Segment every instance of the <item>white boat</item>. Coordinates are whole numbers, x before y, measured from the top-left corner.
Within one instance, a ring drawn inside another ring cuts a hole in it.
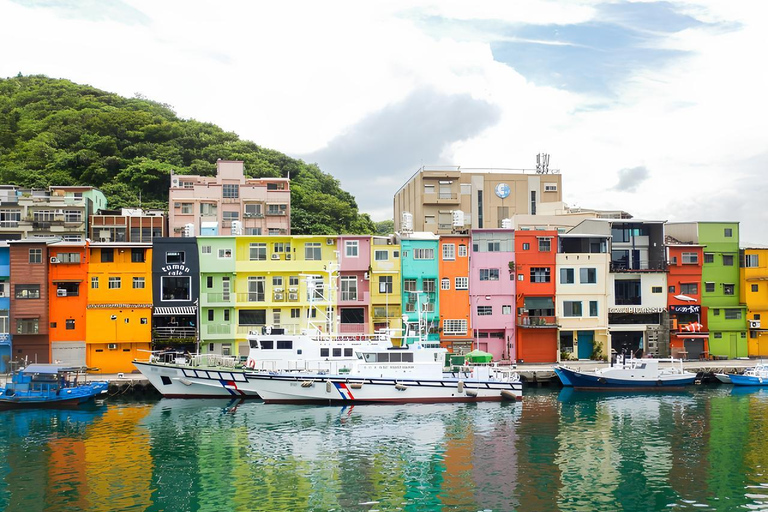
[[[732,384],[731,377],[730,379],[730,374],[724,373],[715,373],[714,375],[717,380],[721,383],[726,384]]]
[[[163,396],[171,398],[187,398],[258,397],[257,393],[250,385],[252,373],[267,371],[294,372],[336,372],[349,367],[356,359],[355,350],[368,347],[392,347],[392,341],[388,333],[369,335],[325,335],[318,332],[295,335],[278,334],[274,331],[269,334],[250,333],[248,337],[250,349],[245,365],[241,365],[236,358],[214,354],[191,355],[174,352],[153,353],[147,361],[133,361],[137,368]]]
[[[737,386],[768,386],[768,364],[759,363],[754,367],[746,369],[743,374],[732,374],[730,377],[733,384]]]
[[[579,371],[565,366],[556,366],[555,371],[564,386],[571,386],[577,389],[604,390],[647,390],[676,388],[693,384],[698,374],[685,371],[682,366],[682,360],[668,359],[625,358],[609,367],[586,372]],[[667,362],[669,366],[660,366],[661,362]]]
[[[446,349],[437,347],[429,347],[416,343],[406,347],[394,347],[370,346],[356,350],[357,359],[347,371],[336,373],[297,373],[277,372],[248,374],[249,383],[266,403],[397,403],[418,402],[423,403],[519,400],[522,396],[522,384],[517,374],[509,369],[487,366],[472,367],[471,373],[456,377],[443,373]]]

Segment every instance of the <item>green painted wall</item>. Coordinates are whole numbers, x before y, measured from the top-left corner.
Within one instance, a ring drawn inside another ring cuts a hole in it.
[[[201,353],[223,353],[223,347],[229,346],[229,355],[238,355],[238,347],[235,339],[236,329],[236,320],[235,305],[236,301],[235,284],[235,237],[197,237],[200,269],[200,329]],[[225,294],[223,282],[229,278],[229,293]],[[229,314],[229,320],[226,320],[225,314]]]

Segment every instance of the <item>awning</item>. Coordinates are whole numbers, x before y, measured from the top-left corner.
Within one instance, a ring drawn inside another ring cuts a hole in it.
[[[78,283],[82,282],[82,279],[53,279],[52,282],[55,283]]]
[[[154,315],[158,316],[195,315],[197,308],[196,306],[184,306],[180,307],[154,307]]]
[[[679,338],[690,339],[708,339],[710,334],[706,333],[675,333],[673,334]]]
[[[524,302],[524,309],[529,310],[534,309],[554,309],[554,303],[552,297],[525,297]]]

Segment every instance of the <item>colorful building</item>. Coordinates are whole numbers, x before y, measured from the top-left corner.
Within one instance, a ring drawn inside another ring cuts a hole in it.
[[[247,350],[243,352],[237,349],[235,312],[236,296],[234,288],[236,275],[235,268],[236,241],[234,237],[216,236],[218,237],[197,237],[197,244],[199,252],[200,278],[200,348],[202,353],[215,353],[223,355],[247,354]]]
[[[0,372],[4,372],[8,371],[9,366],[8,364],[12,358],[12,341],[10,321],[10,255],[8,243],[4,241],[0,241]]]
[[[371,236],[342,235],[338,238],[339,286],[337,298],[337,313],[339,320],[339,333],[366,334],[370,332],[370,280],[372,268],[371,261]]]
[[[11,295],[10,308],[11,327],[13,334],[13,359],[20,362],[50,363],[49,325],[48,276],[49,265],[47,244],[45,240],[29,239],[9,242],[10,278]]]
[[[89,260],[87,276],[87,301],[85,313],[86,328],[85,333],[86,359],[88,366],[99,368],[102,373],[132,372],[135,368],[132,363],[135,358],[146,359],[151,348],[152,294],[152,271],[153,249],[150,244],[120,243],[98,243],[89,244]]]
[[[87,365],[86,350],[86,333],[87,281],[89,266],[88,242],[75,242],[55,241],[48,244],[49,264],[48,278],[49,298],[49,338],[51,345],[51,360],[76,366],[83,366]]]
[[[166,236],[166,218],[163,211],[155,210],[149,210],[123,208],[119,210],[101,210],[96,214],[89,217],[89,237],[91,241],[110,242],[128,242],[151,243],[153,239]]]
[[[569,359],[587,359],[596,358],[605,353],[610,345],[610,334],[608,328],[609,263],[611,258],[608,253],[609,239],[608,235],[560,234],[558,238],[557,275],[556,293],[557,297],[556,312],[559,325],[559,353]]]
[[[455,353],[465,353],[471,351],[473,346],[469,285],[469,249],[471,240],[469,235],[442,235],[439,242],[440,310],[440,338],[442,346]]]
[[[667,223],[666,234],[677,239],[703,246],[702,288],[702,305],[706,310],[709,333],[708,343],[710,355],[731,358],[748,356],[748,348],[746,326],[746,307],[739,303],[740,292],[739,251],[739,224],[735,222],[693,222],[689,223]]]
[[[515,255],[517,327],[517,360],[526,363],[559,361],[558,341],[558,321],[555,304],[556,284],[555,278],[558,242],[556,230],[520,230],[515,233]]]
[[[439,342],[439,296],[437,292],[438,270],[438,261],[437,256],[439,237],[430,233],[414,233],[402,236],[400,240],[401,250],[401,264],[403,317],[406,325],[405,339],[406,343],[414,343],[421,335],[429,342]]]
[[[469,306],[471,310],[471,325],[475,348],[493,354],[494,359],[514,359],[518,345],[515,335],[515,277],[514,268],[515,260],[514,239],[515,233],[509,229],[490,229],[486,230],[474,230],[471,235],[471,256],[469,264]]]
[[[740,298],[741,303],[746,304],[746,312],[748,328],[748,356],[753,357],[761,357],[768,356],[768,248],[747,247],[741,250],[740,277],[741,275]],[[761,318],[766,315],[765,323]]]
[[[667,284],[668,288],[667,300],[670,323],[670,353],[672,357],[697,359],[707,356],[709,352],[707,318],[706,308],[701,306],[703,251],[703,246],[696,244],[683,242],[671,236],[666,235],[668,270]]]
[[[400,259],[400,247],[394,237],[373,237],[371,246],[370,301],[372,332],[376,332],[385,329],[389,329],[393,331],[399,331],[402,326]]]

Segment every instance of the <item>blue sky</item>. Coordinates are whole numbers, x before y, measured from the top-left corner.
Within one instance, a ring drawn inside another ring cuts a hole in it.
[[[551,153],[551,167],[562,169],[565,202],[584,207],[628,210],[638,217],[677,220],[739,220],[744,240],[768,242],[764,229],[768,213],[757,209],[766,191],[768,103],[764,99],[768,84],[762,49],[768,47],[768,21],[761,3],[750,0],[693,0],[682,2],[572,0],[567,2],[532,0],[435,1],[399,0],[362,2],[150,0],[0,0],[1,47],[11,49],[0,60],[0,76],[39,73],[85,83],[130,97],[137,93],[174,106],[179,116],[213,122],[259,144],[316,163],[338,178],[376,220],[392,216],[392,194],[421,165],[457,165],[465,167],[532,168],[537,152]]]

